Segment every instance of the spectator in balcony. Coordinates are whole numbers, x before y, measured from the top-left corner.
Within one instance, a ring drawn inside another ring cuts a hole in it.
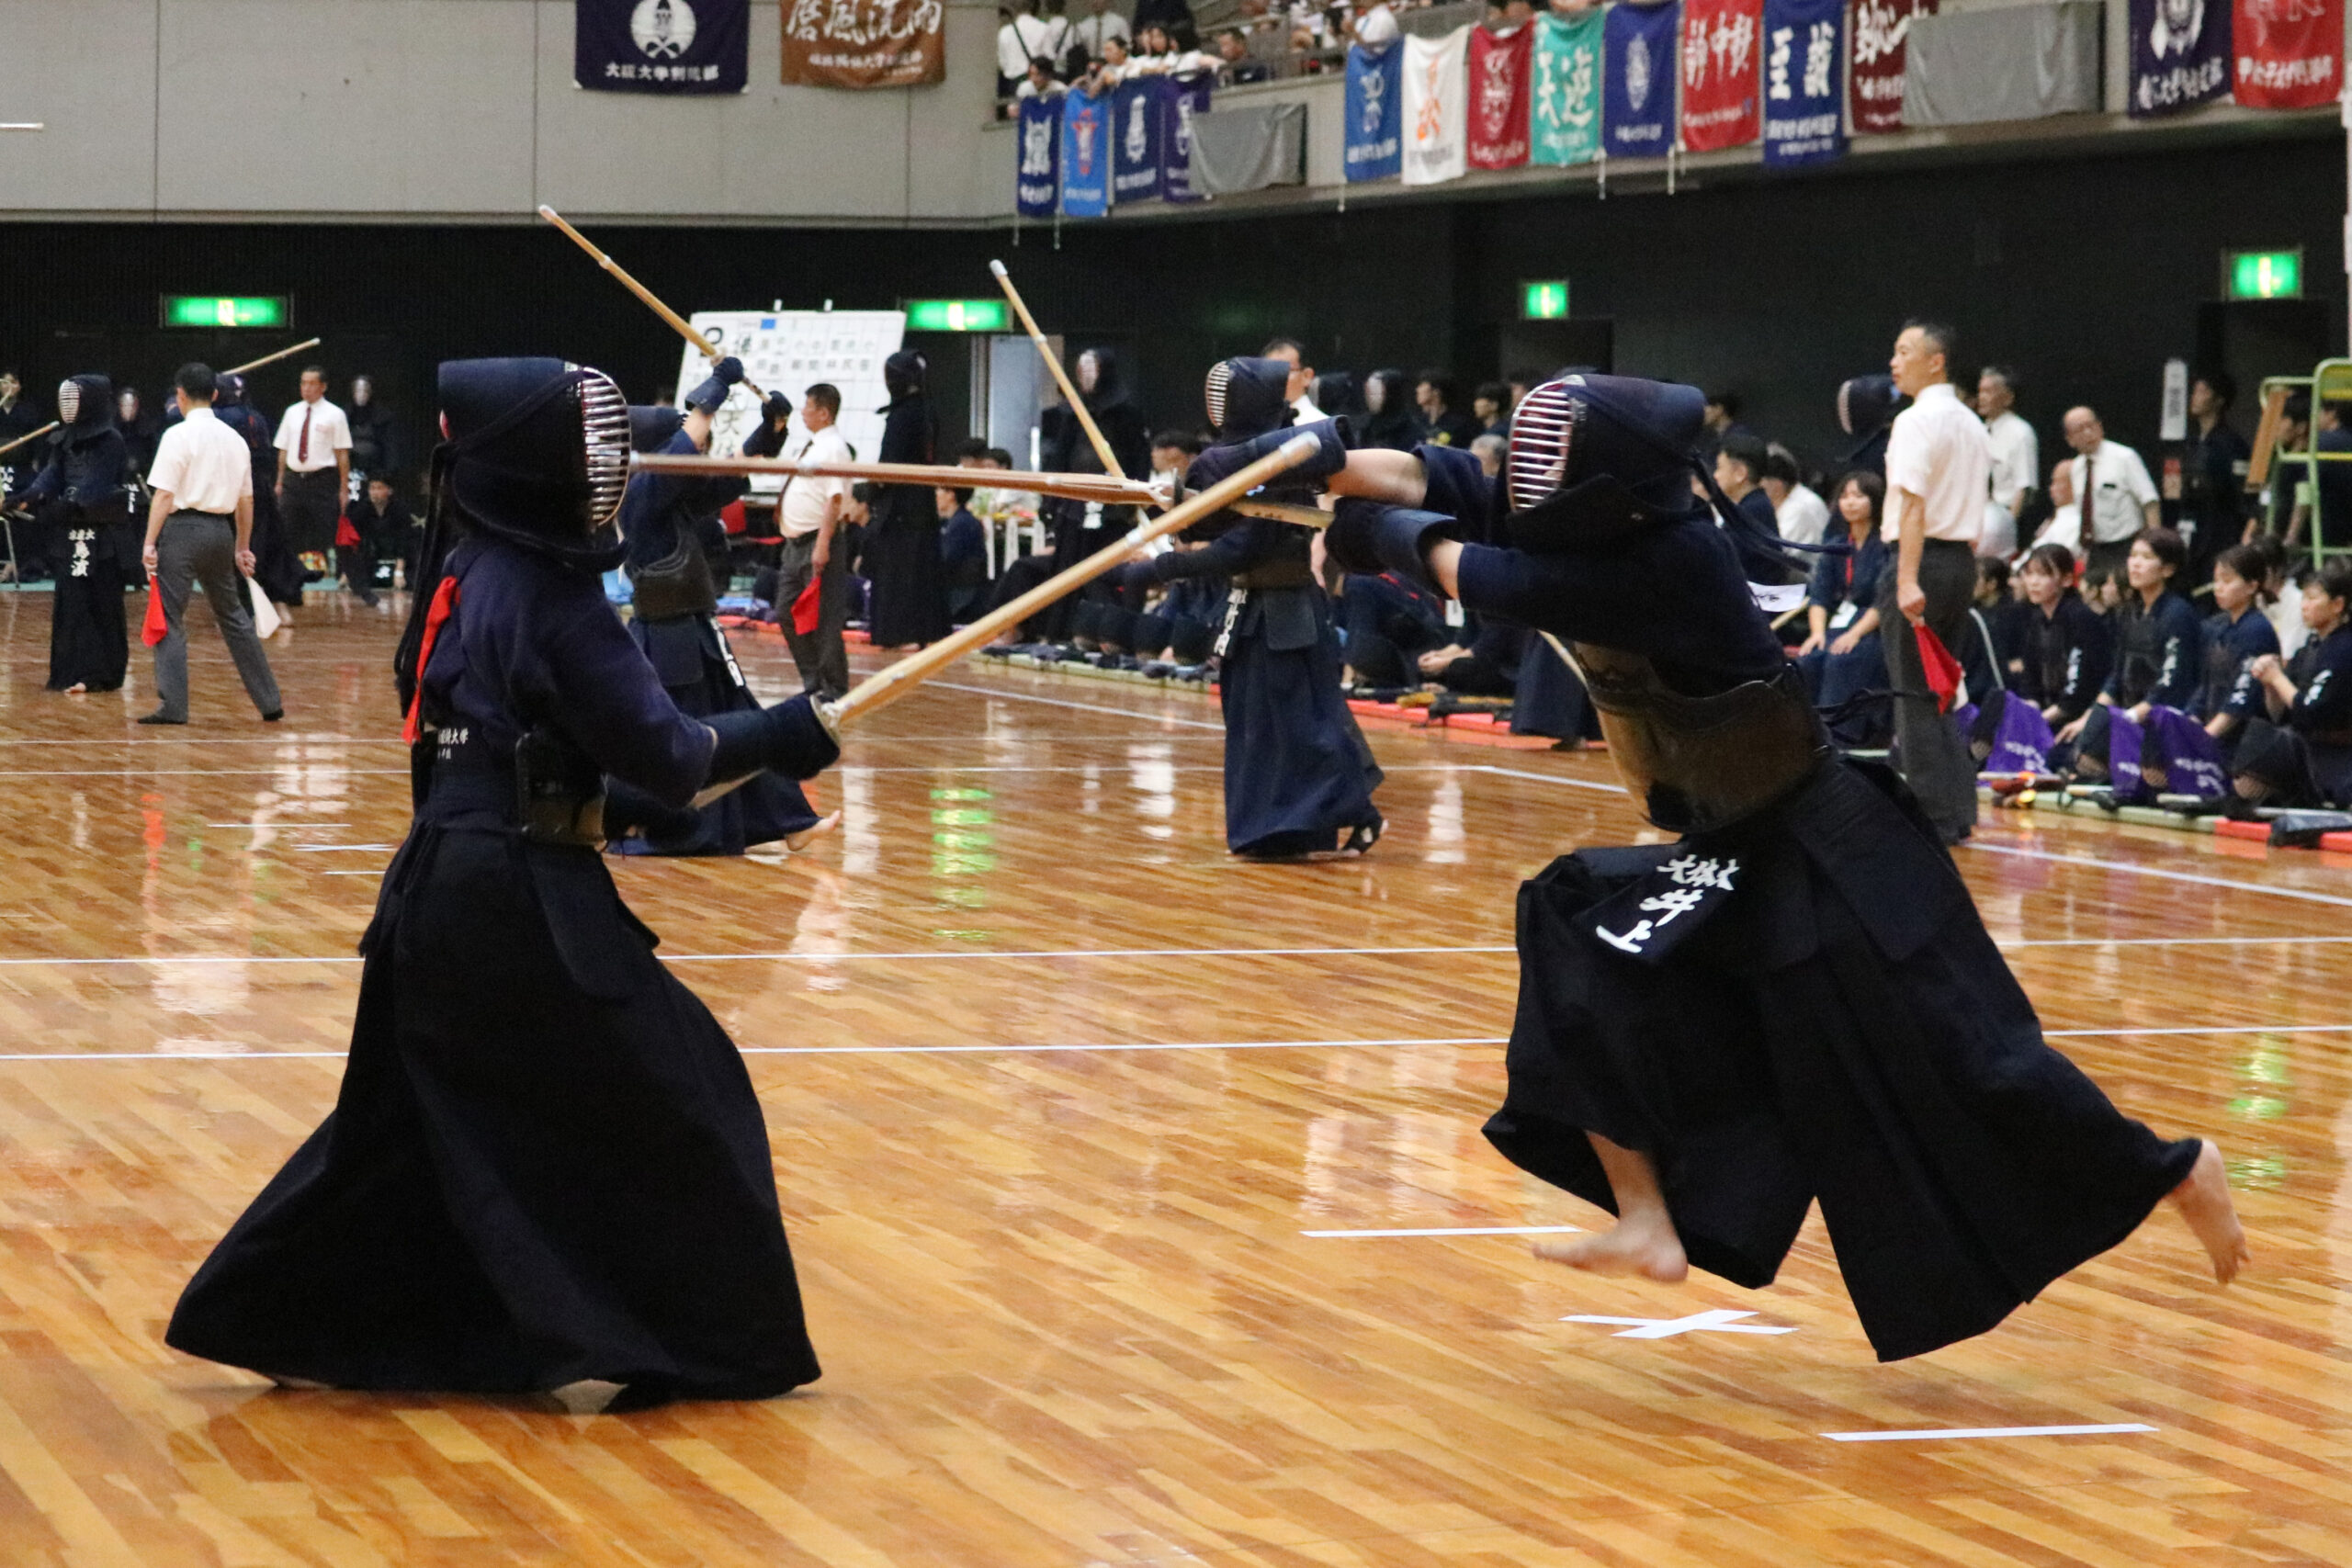
[[[2190,555],[2189,584],[2201,584],[2212,575],[2212,563],[2223,549],[2240,541],[2246,515],[2245,488],[2252,450],[2245,438],[2229,424],[2227,416],[2236,395],[2234,379],[2222,371],[2208,370],[2196,375],[2189,392],[2190,435],[2182,454],[2182,491],[2178,510],[2181,530],[2188,539]]]
[[[1178,50],[1188,51],[1196,48],[1198,43],[1197,28],[1187,0],[1138,0],[1133,17],[1133,24],[1136,36],[1140,38],[1147,27],[1156,24],[1163,28]]]
[[[1783,539],[1799,544],[1818,544],[1828,529],[1829,507],[1820,495],[1805,484],[1800,465],[1790,449],[1776,443],[1768,446],[1761,487],[1772,503],[1778,531]]]
[[[1459,385],[1451,372],[1431,367],[1421,372],[1415,389],[1415,398],[1421,415],[1421,441],[1427,444],[1466,448],[1480,432],[1476,422],[1468,412],[1459,409]]]
[[[2262,611],[2267,596],[2264,586],[2267,564],[2263,553],[2249,546],[2233,545],[2220,552],[2213,560],[2211,589],[2216,608],[2204,624],[2203,682],[2190,713],[2204,723],[2207,732],[2222,744],[2225,756],[2233,752],[2248,719],[2264,712],[2260,685],[2251,668],[2258,658],[2280,655],[2278,635]]]
[[[1066,45],[1066,58],[1070,62],[1069,73],[1074,75],[1083,71],[1087,62],[1100,56],[1104,43],[1112,37],[1129,41],[1133,36],[1126,17],[1112,8],[1110,0],[1085,0],[1087,13],[1069,25]]]
[[[1015,90],[1016,100],[1059,96],[1067,91],[1066,85],[1055,77],[1052,60],[1041,55],[1031,59],[1027,74]]]
[[[1990,366],[1981,369],[1976,390],[1976,411],[1984,422],[1992,452],[1991,489],[1984,527],[1977,544],[1979,557],[2006,558],[2017,551],[2021,516],[2039,471],[2038,437],[2030,425],[2014,412],[2017,383],[2014,370],[2005,366]]]
[[[1480,384],[1473,395],[1472,413],[1483,434],[1492,434],[1507,440],[1510,433],[1510,412],[1513,405],[1510,388],[1506,382],[1493,381]]]
[[[2143,530],[2161,523],[2158,491],[2137,451],[2107,438],[2098,413],[2086,405],[2067,412],[2064,423],[2066,442],[2077,455],[2071,464],[2072,489],[2083,511],[2083,539],[2086,553],[2086,583],[2094,585],[2121,573],[2133,545]]]
[[[1246,39],[1238,29],[1227,28],[1216,35],[1216,49],[1221,82],[1230,86],[1265,81],[1271,78],[1271,66],[1250,54]]]
[[[1038,15],[1038,0],[1016,0],[1015,9],[1000,28],[997,40],[998,96],[1000,99],[1012,97],[1019,82],[1028,73],[1030,61],[1041,55],[1052,59],[1062,53],[1066,44],[1067,26],[1062,17]]]
[[[1769,494],[1761,487],[1769,455],[1764,440],[1743,430],[1736,429],[1722,439],[1714,457],[1713,473],[1717,484],[1743,514],[1768,535],[1777,534],[1776,513]]]
[[[2237,755],[2233,782],[2238,796],[2254,804],[2352,807],[2352,561],[2339,557],[2302,581],[2301,615],[2311,638],[2291,661],[2283,663],[2276,655],[2261,656],[2251,668],[2266,704],[2261,717],[2251,724]]]
[[[1420,427],[1413,404],[1413,382],[1405,371],[1395,368],[1380,368],[1370,373],[1363,389],[1365,416],[1359,433],[1360,446],[1408,452],[1420,443]]]
[[[1106,40],[1102,56],[1091,62],[1083,84],[1090,95],[1099,97],[1135,73],[1135,61],[1127,40],[1114,38]]]

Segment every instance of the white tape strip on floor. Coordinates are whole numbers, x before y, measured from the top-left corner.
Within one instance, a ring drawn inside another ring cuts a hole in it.
[[[1379,1238],[1556,1234],[1579,1232],[1581,1227],[1570,1225],[1521,1225],[1517,1226],[1430,1227],[1426,1228],[1338,1230],[1304,1230],[1301,1236],[1316,1238]]]
[[[1516,951],[1509,945],[1437,945],[1352,948],[1301,947],[1254,949],[1136,949],[997,951],[929,950],[897,952],[774,952],[729,953],[672,953],[660,955],[668,963],[798,962],[822,964],[854,962],[1096,960],[1131,958],[1330,957],[1414,955],[1507,954]],[[121,964],[359,964],[357,955],[284,955],[189,954],[95,957],[37,957],[0,958],[0,967],[118,965]]]
[[[1974,852],[2125,873],[2165,880],[2344,907],[2352,907],[2352,897],[2342,896],[2120,862],[1980,842],[1973,840],[1962,847]]]
[[[975,694],[989,697],[1116,716],[1203,729],[1224,730],[1223,723],[1159,715],[1142,708],[1112,706],[1043,696],[1000,688],[970,685],[933,680],[925,683],[932,689]]]
[[[2160,1428],[2143,1423],[2115,1423],[2108,1424],[1874,1431],[1820,1434],[1829,1440],[1848,1443],[2023,1438],[2154,1433]]]

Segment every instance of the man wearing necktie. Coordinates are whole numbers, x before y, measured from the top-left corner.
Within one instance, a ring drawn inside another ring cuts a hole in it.
[[[329,573],[329,552],[334,548],[342,502],[347,490],[351,439],[347,416],[325,397],[326,375],[323,367],[309,366],[300,373],[300,400],[286,409],[276,437],[279,512],[292,547],[302,558],[307,581],[316,581]]]

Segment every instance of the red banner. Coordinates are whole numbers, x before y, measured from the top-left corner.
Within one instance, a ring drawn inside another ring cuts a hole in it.
[[[1905,62],[1905,41],[1912,20],[1937,13],[1937,0],[1854,0],[1849,33],[1851,38],[1850,101],[1853,130],[1857,134],[1891,132],[1902,130]]]
[[[1760,133],[1759,50],[1763,0],[1685,0],[1681,27],[1681,142],[1686,151],[1712,151],[1754,142]]]
[[[2234,97],[2241,107],[2267,108],[2294,108],[2322,106],[2335,101],[2340,91],[2344,26],[2341,0],[2235,0],[2233,15]]]
[[[1467,162],[1471,167],[1493,170],[1513,168],[1527,164],[1530,153],[1530,85],[1534,27],[1523,25],[1507,33],[1497,34],[1481,26],[1473,31],[1468,49]]]

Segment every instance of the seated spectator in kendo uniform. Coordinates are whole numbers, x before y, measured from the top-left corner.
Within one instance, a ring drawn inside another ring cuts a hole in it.
[[[2250,720],[2233,762],[2233,785],[2240,799],[2258,806],[2352,807],[2352,560],[2337,557],[2302,579],[2301,615],[2311,636],[2291,660],[2282,663],[2275,654],[2257,657],[2251,669],[2264,702],[2260,716]]]
[[[723,572],[728,549],[718,510],[747,490],[749,481],[738,476],[698,478],[648,472],[630,478],[620,520],[633,602],[628,631],[681,712],[700,718],[757,707],[716,618],[718,590],[713,563]],[[794,779],[763,774],[701,807],[666,807],[620,780],[609,791],[607,817],[615,849],[623,854],[735,855],[749,846],[780,840],[796,851],[833,825],[838,817],[820,818]],[[657,449],[669,455],[697,455],[708,450],[712,418],[741,375],[741,362],[730,355],[716,364],[711,376],[687,394],[683,411],[647,410],[632,418],[632,436],[671,431]]]
[[[1823,553],[1815,559],[1804,605],[1809,632],[1797,651],[1797,663],[1815,706],[1827,712],[1833,739],[1849,749],[1883,747],[1890,735],[1891,716],[1884,703],[1856,702],[1859,694],[1883,687],[1885,670],[1877,599],[1884,572],[1892,568],[1891,553],[1879,535],[1885,484],[1880,475],[1858,468],[1845,476],[1836,491],[1835,507],[1851,548],[1847,553]],[[1718,472],[1728,461],[1719,454]]]
[[[1340,609],[1344,636],[1343,649],[1350,685],[1405,690],[1419,683],[1419,656],[1448,645],[1447,602],[1422,583],[1407,583],[1392,574],[1344,574],[1340,581]]]
[[[1466,646],[1450,647],[1421,657],[1421,672],[1455,696],[1506,697],[1513,695],[1532,634],[1521,625],[1492,616],[1475,617],[1475,628]]]
[[[1133,585],[1210,575],[1228,575],[1233,588],[1221,637],[1220,703],[1226,725],[1225,805],[1227,845],[1236,855],[1287,860],[1318,852],[1364,853],[1376,842],[1385,824],[1372,797],[1383,776],[1340,688],[1340,649],[1329,603],[1311,566],[1314,529],[1268,519],[1225,514],[1215,521],[1232,525],[1201,549],[1173,551],[1131,564],[1121,573]],[[1242,356],[1220,362],[1210,369],[1205,387],[1208,415],[1222,448],[1278,434],[1294,421],[1284,395],[1290,368],[1283,360]],[[1277,482],[1264,488],[1266,500],[1310,502],[1313,494]]]
[[[1614,1228],[1538,1245],[1538,1253],[1582,1269],[1678,1282],[1695,1266],[1752,1290],[1770,1284],[1817,1200],[1862,1327],[1882,1360],[1921,1354],[1989,1329],[2061,1275],[2123,1241],[2167,1195],[2176,1200],[2226,1283],[2247,1258],[2220,1150],[2196,1138],[2165,1141],[2126,1117],[2044,1037],[2030,1000],[2002,960],[1936,829],[1890,770],[1838,757],[1754,596],[1786,582],[1786,553],[1722,499],[1713,516],[1689,491],[1702,400],[1696,389],[1582,375],[1536,388],[1515,412],[1510,479],[1495,485],[1458,454],[1349,452],[1328,428],[1318,454],[1291,472],[1343,492],[1327,548],[1350,568],[1421,575],[1478,614],[1509,616],[1569,639],[1601,705],[1614,761],[1636,806],[1674,841],[1582,849],[1519,890],[1520,991],[1505,1101],[1486,1134],[1520,1168],[1616,1214]],[[1213,480],[1266,448],[1247,443],[1195,479]]]
[[[2171,528],[2144,528],[2131,545],[2125,566],[2127,592],[2112,620],[2115,648],[2109,676],[2092,706],[2056,734],[2061,749],[2072,745],[2072,766],[2078,775],[2098,779],[2108,776],[2113,716],[2121,712],[2134,726],[2145,726],[2152,706],[2185,709],[2194,699],[2203,673],[2202,628],[2195,609],[2173,583],[2188,561],[2186,542]]]
[[[8,510],[30,509],[54,575],[47,689],[72,694],[117,691],[124,684],[129,659],[124,598],[126,589],[144,578],[127,487],[132,480],[129,446],[116,423],[112,389],[107,377],[88,373],[68,378],[57,389],[58,430],[46,439],[40,467],[28,484],[3,502]]]
[[[939,518],[939,546],[950,624],[960,626],[974,618],[989,595],[987,528],[968,508],[973,491],[939,488],[933,493]]]
[[[1980,688],[1972,681],[1972,692],[1982,692],[2009,685],[2023,669],[2023,653],[2029,618],[2033,613],[2008,562],[1999,558],[1980,557],[1975,612],[1989,637],[1999,680]]]
[[[350,550],[359,564],[359,581],[372,584],[384,575],[381,563],[411,559],[415,522],[388,472],[368,473],[361,496],[345,513],[359,541]]]
[[[395,674],[407,714],[415,820],[383,879],[365,954],[352,1045],[334,1109],[213,1250],[182,1296],[164,1337],[178,1351],[268,1374],[286,1387],[510,1394],[548,1391],[590,1408],[625,1384],[616,1404],[769,1397],[817,1379],[760,1102],[737,1049],[706,1007],[654,955],[655,935],[623,904],[600,853],[609,777],[674,810],[702,791],[771,771],[808,778],[839,755],[808,698],[694,717],[680,712],[605,601],[599,577],[623,558],[614,524],[627,475],[627,409],[609,378],[552,358],[444,363],[437,385],[447,440],[435,455],[430,536]]]
[[[2054,733],[2086,716],[2109,680],[2113,660],[2113,638],[2107,620],[2083,599],[2075,585],[2075,558],[2064,545],[2041,544],[2031,549],[2017,570],[2031,614],[2025,618],[2020,665],[2005,690],[1986,694],[1970,732],[1971,751],[1980,764],[1991,754],[2008,701],[2024,701],[2035,707]]]
[[[1762,487],[1770,454],[1765,441],[1735,425],[1722,439],[1713,457],[1713,476],[1718,486],[1749,520],[1767,533],[1778,536],[1777,514],[1770,495]]]
[[[2247,545],[2231,545],[2213,557],[2211,585],[2216,610],[2204,621],[2204,680],[2189,710],[2220,746],[2225,761],[2235,753],[2251,718],[2267,716],[2262,685],[2254,673],[2255,661],[2267,655],[2276,659],[2281,652],[2276,630],[2265,614],[2267,565],[2262,552]]]

